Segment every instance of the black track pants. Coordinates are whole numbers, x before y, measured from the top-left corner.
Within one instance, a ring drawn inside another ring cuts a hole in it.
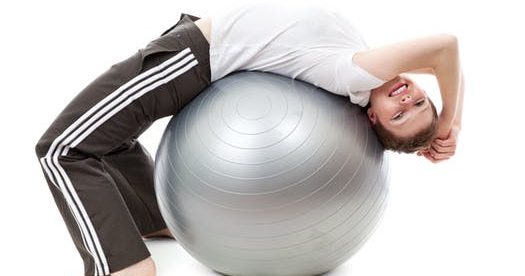
[[[165,116],[174,115],[210,84],[209,45],[205,38],[193,21],[199,18],[182,13],[180,21],[166,32],[129,58],[112,66],[77,95],[56,118],[37,143],[36,152],[51,192],[76,246],[84,262],[85,275],[108,275],[151,256],[141,236],[167,227],[158,209],[153,182],[153,160],[146,150],[136,139],[156,120]]]

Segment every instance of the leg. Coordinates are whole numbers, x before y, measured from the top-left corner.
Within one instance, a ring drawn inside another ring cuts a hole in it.
[[[170,232],[168,228],[165,228],[160,230],[143,236],[143,238],[152,238],[159,237],[164,238],[175,239],[175,238],[171,232]]]
[[[122,270],[115,272],[110,275],[114,276],[152,276],[156,275],[156,269],[155,264],[150,256],[147,258]]]
[[[140,234],[132,219],[131,215],[118,191],[116,184],[108,173],[104,170],[102,162],[99,158],[71,149],[67,156],[59,156],[55,163],[44,157],[41,160],[43,168],[48,171],[63,172],[46,174],[53,178],[48,182],[56,202],[67,225],[74,242],[84,260],[86,275],[107,275],[111,272],[120,270],[149,257],[150,253],[140,238]]]
[[[124,144],[117,150],[113,153],[105,155],[102,159],[105,169],[113,178],[140,232],[143,237],[166,236],[170,235],[163,218],[158,207],[154,189],[154,162],[151,156],[138,140],[134,139]]]
[[[129,269],[133,270],[134,264],[145,264],[153,274],[155,268],[148,264],[149,253],[141,237],[142,233],[162,226],[155,214],[143,215],[154,209],[150,204],[130,210],[127,204],[140,197],[131,200],[124,194],[104,163],[105,156],[115,154],[123,145],[139,136],[156,119],[177,113],[183,106],[209,84],[209,68],[207,43],[194,25],[183,24],[171,32],[152,42],[145,48],[126,60],[113,66],[76,96],[59,115],[36,144],[36,152],[46,179],[56,203],[84,263],[86,275],[107,275]],[[153,220],[153,226],[148,224],[148,220]]]

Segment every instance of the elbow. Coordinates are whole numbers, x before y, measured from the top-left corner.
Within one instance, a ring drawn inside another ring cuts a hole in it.
[[[442,50],[446,50],[448,51],[452,50],[457,51],[458,49],[458,40],[457,36],[453,35],[454,34],[442,33],[444,34],[440,34],[439,37],[441,42]]]
[[[430,62],[429,67],[434,71],[434,75],[437,74],[438,68],[443,66],[445,64],[450,64],[451,61],[458,58],[459,49],[458,48],[458,40],[456,36],[451,34],[445,33],[440,33],[432,36],[432,50]]]
[[[436,53],[437,60],[436,61],[436,65],[441,62],[450,63],[459,60],[459,51],[458,40],[456,36],[451,34],[437,34]],[[435,66],[433,69],[436,70]]]

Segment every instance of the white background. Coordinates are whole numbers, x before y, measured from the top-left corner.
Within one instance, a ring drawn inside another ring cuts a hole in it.
[[[463,124],[458,150],[454,159],[435,165],[418,156],[391,154],[391,190],[390,203],[380,227],[361,251],[331,275],[525,275],[525,196],[523,134],[524,76],[525,49],[523,9],[511,1],[397,0],[393,1],[363,0],[323,1],[317,3],[347,14],[362,32],[372,47],[408,38],[442,32],[454,33],[459,39],[466,84]],[[34,152],[36,142],[65,105],[83,88],[111,65],[129,56],[178,20],[180,11],[202,16],[242,1],[145,1],[3,1],[0,8],[1,132],[0,143],[2,147],[1,170],[2,190],[0,203],[1,221],[2,275],[82,275],[83,267],[45,181]],[[155,241],[148,243],[161,275],[215,275],[188,256],[176,242]],[[168,119],[156,122],[140,139],[153,155]],[[415,76],[440,106],[436,83],[432,77]]]

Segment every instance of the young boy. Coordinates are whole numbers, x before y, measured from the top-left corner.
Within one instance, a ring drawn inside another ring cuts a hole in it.
[[[36,144],[36,152],[48,184],[75,244],[84,262],[85,275],[155,275],[155,266],[142,238],[161,236],[171,236],[157,206],[153,182],[153,159],[136,139],[156,120],[177,113],[212,82],[237,70],[253,70],[268,71],[303,80],[340,95],[348,95],[352,102],[367,108],[367,113],[383,144],[389,149],[407,152],[416,152],[435,162],[447,159],[455,153],[455,141],[461,120],[462,95],[457,40],[451,35],[438,35],[399,43],[379,48],[369,49],[360,35],[345,19],[336,13],[316,8],[279,8],[263,5],[255,5],[240,8],[209,18],[200,19],[184,13],[176,25],[129,58],[114,65],[77,95],[58,116]],[[405,72],[424,72],[436,75],[442,95],[443,108],[438,118],[435,108],[422,89],[406,76]]]

